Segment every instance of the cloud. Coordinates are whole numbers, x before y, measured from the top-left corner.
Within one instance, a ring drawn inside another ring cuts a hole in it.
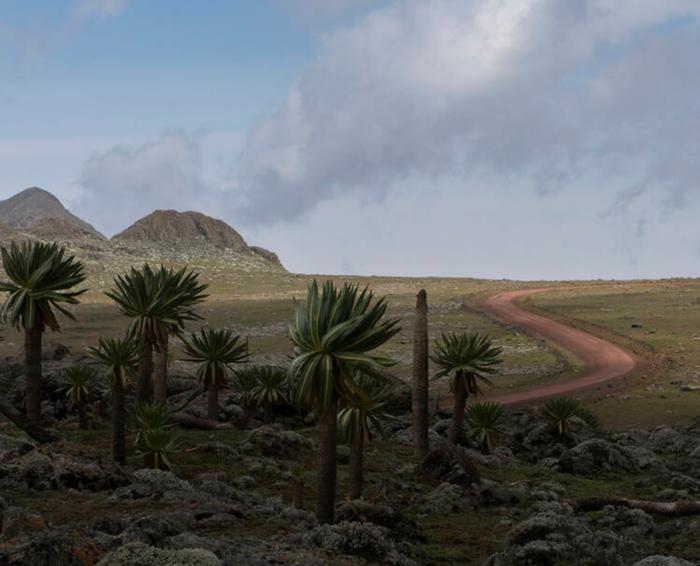
[[[695,55],[700,47],[699,4],[692,0],[640,0],[631,4],[612,0],[482,0],[406,0],[373,10],[352,27],[331,32],[322,41],[318,59],[290,89],[286,101],[252,128],[240,161],[241,182],[247,201],[241,213],[252,223],[292,222],[317,209],[321,203],[351,195],[369,202],[381,201],[411,179],[421,178],[427,187],[436,177],[452,176],[454,192],[465,191],[477,174],[492,174],[503,185],[545,196],[568,190],[579,180],[586,179],[603,209],[620,206],[631,191],[655,190],[667,211],[676,210],[700,180],[700,144],[696,134],[700,120],[700,61]]]
[[[74,199],[76,212],[89,219],[101,230],[110,235],[122,230],[139,218],[157,209],[197,210],[220,217],[226,216],[230,209],[231,197],[229,191],[232,181],[226,177],[226,169],[218,160],[223,151],[229,156],[240,143],[240,135],[219,133],[197,136],[180,133],[169,133],[157,140],[137,145],[119,145],[105,151],[94,153],[86,162],[77,182],[80,192]]]
[[[105,19],[119,15],[127,8],[128,0],[76,0],[71,10],[71,19],[75,22],[80,22],[91,19]]]

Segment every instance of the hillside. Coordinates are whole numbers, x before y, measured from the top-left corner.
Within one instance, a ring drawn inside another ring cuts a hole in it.
[[[31,187],[16,194],[8,199],[0,201],[0,223],[11,228],[33,232],[36,228],[42,236],[52,234],[68,236],[87,235],[102,239],[106,238],[90,224],[69,212],[57,198],[49,192],[37,187]]]
[[[230,286],[241,275],[253,273],[286,272],[275,253],[256,246],[249,246],[241,235],[225,222],[194,211],[157,210],[141,219],[109,240],[97,231],[91,224],[69,212],[55,196],[45,190],[34,187],[23,191],[0,203],[0,243],[22,240],[58,241],[85,263],[89,274],[88,284],[91,289],[102,290],[110,286],[115,275],[144,262],[181,266],[187,265],[200,271],[207,282]]]

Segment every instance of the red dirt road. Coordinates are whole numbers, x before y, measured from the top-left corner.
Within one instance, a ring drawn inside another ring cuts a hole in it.
[[[513,303],[519,298],[553,289],[553,288],[512,291],[493,295],[483,300],[481,306],[494,317],[510,324],[520,326],[557,344],[570,351],[584,363],[584,369],[579,375],[573,378],[520,391],[489,397],[489,401],[494,401],[507,405],[528,404],[544,398],[569,394],[592,389],[604,383],[641,370],[645,367],[645,363],[630,352],[610,342],[567,325],[525,310]]]

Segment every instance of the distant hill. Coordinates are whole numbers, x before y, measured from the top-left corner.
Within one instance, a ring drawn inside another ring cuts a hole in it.
[[[180,212],[173,210],[157,210],[137,221],[131,226],[113,237],[113,240],[147,241],[152,242],[173,242],[177,241],[196,242],[203,242],[219,248],[226,248],[239,252],[248,251],[248,245],[240,234],[225,222],[194,211]]]
[[[86,235],[101,239],[106,239],[92,225],[69,212],[57,198],[49,192],[37,187],[33,187],[22,191],[6,200],[0,201],[0,223],[11,228],[31,232],[37,229],[42,237]]]
[[[249,246],[241,235],[225,222],[194,211],[157,210],[141,219],[125,230],[108,240],[87,222],[70,213],[57,198],[47,191],[33,186],[0,203],[0,243],[4,245],[13,240],[35,240],[60,242],[85,263],[89,274],[89,287],[96,290],[112,286],[114,276],[144,262],[180,266],[187,265],[201,272],[205,280],[217,284],[227,285],[247,273],[286,272],[276,253],[256,246]]]

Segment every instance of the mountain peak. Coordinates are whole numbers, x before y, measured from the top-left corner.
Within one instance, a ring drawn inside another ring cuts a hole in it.
[[[133,225],[122,232],[114,236],[115,240],[162,242],[185,241],[206,243],[216,247],[230,249],[237,252],[248,251],[248,245],[240,234],[225,222],[195,211],[157,210],[136,221]]]
[[[47,228],[53,227],[60,232],[55,235],[59,236],[64,235],[63,231],[68,230],[72,236],[78,234],[94,236],[101,239],[105,238],[93,226],[69,212],[54,194],[35,186],[24,190],[7,199],[0,202],[0,222],[10,227],[31,232],[36,227],[40,227],[43,235],[51,236],[46,233]]]

